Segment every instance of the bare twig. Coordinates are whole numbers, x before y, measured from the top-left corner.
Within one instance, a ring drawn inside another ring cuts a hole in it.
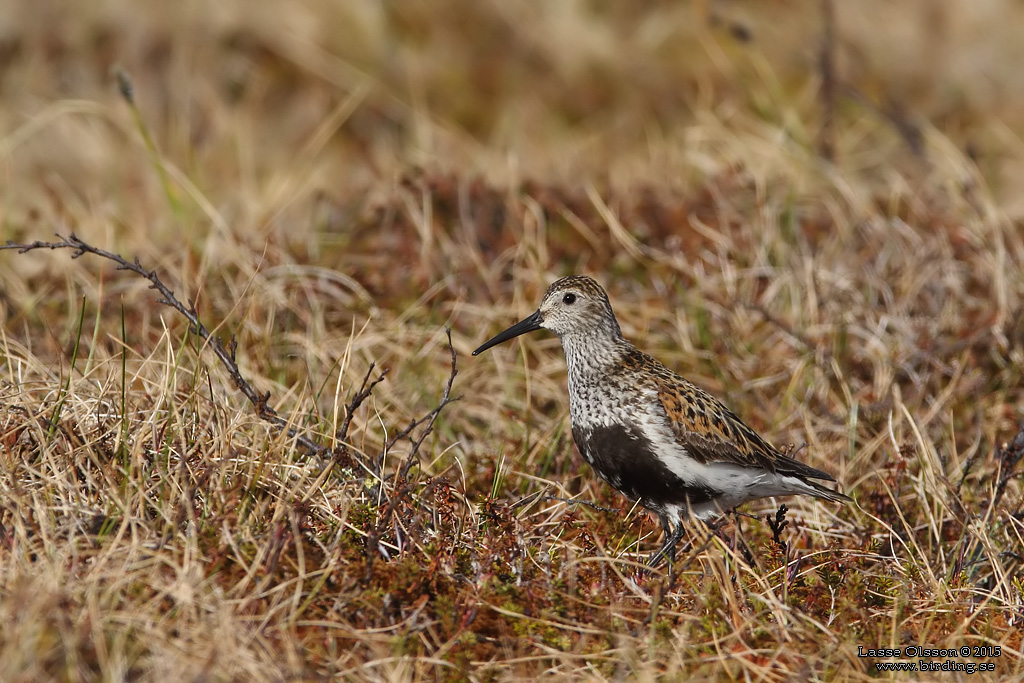
[[[785,552],[787,549],[787,543],[782,539],[781,535],[785,527],[789,525],[789,520],[785,519],[789,508],[783,503],[777,511],[774,520],[770,515],[766,515],[765,519],[772,532],[773,542],[781,549]]]
[[[446,328],[451,367],[449,377],[443,390],[441,399],[435,408],[419,418],[412,420],[406,428],[399,432],[386,442],[376,462],[377,472],[381,471],[385,454],[401,439],[409,439],[411,446],[410,452],[402,466],[397,470],[395,478],[395,490],[389,498],[384,491],[383,481],[379,484],[381,493],[388,501],[374,528],[367,536],[365,584],[372,580],[374,562],[378,551],[379,542],[406,496],[413,488],[408,476],[413,464],[418,461],[419,450],[426,438],[432,431],[438,415],[447,405],[460,399],[451,395],[452,386],[457,375],[457,356],[451,338],[451,328]],[[425,427],[415,438],[410,436],[415,429],[425,423]],[[436,481],[427,486],[427,492],[436,485]]]
[[[258,416],[282,430],[302,446],[318,456],[330,453],[329,448],[300,433],[275,411],[269,404],[270,394],[257,392],[242,375],[235,358],[237,344],[233,337],[226,347],[220,338],[212,335],[199,319],[194,303],[186,305],[177,298],[172,290],[163,283],[155,271],[144,268],[137,258],[130,262],[118,254],[92,246],[71,233],[67,238],[58,234],[59,241],[49,242],[39,241],[23,244],[9,242],[0,246],[0,250],[17,250],[18,254],[40,249],[73,249],[72,258],[77,258],[86,253],[92,254],[115,262],[118,270],[125,270],[136,273],[151,282],[150,288],[158,291],[161,297],[158,302],[176,310],[188,320],[195,332],[212,348],[214,353],[224,366],[235,385],[253,406]]]
[[[426,424],[426,428],[421,432],[418,438],[412,442],[412,448],[405,462],[399,472],[399,477],[404,480],[415,461],[421,444],[432,431],[435,422],[442,409],[452,402],[457,401],[460,397],[451,398],[451,391],[457,372],[457,359],[451,338],[451,328],[446,328],[451,361],[451,370],[439,404],[428,413],[410,422],[407,427],[397,433],[385,443],[377,459],[377,471],[380,472],[385,455],[397,442],[408,437],[419,426]]]
[[[1014,475],[1014,471],[1024,455],[1024,424],[1022,424],[1018,432],[1012,441],[1004,447],[998,449],[998,456],[1000,463],[1000,474],[997,484],[993,502],[993,508],[999,503],[1004,494],[1007,485]]]
[[[370,395],[375,387],[384,380],[390,369],[385,368],[375,380],[369,380],[375,368],[375,363],[371,363],[363,379],[359,389],[345,406],[345,417],[341,425],[335,434],[335,439],[339,446],[334,453],[334,462],[340,462],[349,455],[349,449],[345,442],[355,412]]]

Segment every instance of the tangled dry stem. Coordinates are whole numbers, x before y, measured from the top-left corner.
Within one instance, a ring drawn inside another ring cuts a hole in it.
[[[115,262],[118,269],[135,273],[150,282],[150,288],[160,292],[158,302],[177,311],[190,323],[191,330],[210,346],[235,386],[247,399],[258,416],[285,433],[313,455],[332,457],[331,465],[353,456],[346,442],[354,414],[388,374],[387,368],[371,381],[375,364],[371,364],[359,388],[345,406],[345,417],[334,435],[335,447],[331,448],[304,434],[289,421],[279,415],[270,403],[270,392],[258,393],[243,375],[236,359],[237,343],[233,335],[227,346],[200,321],[194,302],[185,305],[162,280],[155,270],[145,268],[137,257],[131,262],[120,255],[95,246],[83,240],[73,232],[66,236],[57,233],[58,241],[37,241],[21,244],[9,241],[0,246],[0,250],[13,250],[20,254],[42,249],[51,250],[70,249],[74,260],[87,253]],[[399,471],[399,479],[406,480],[423,442],[432,431],[437,417],[446,406],[459,399],[450,395],[457,372],[457,359],[449,327],[446,331],[451,360],[451,371],[438,405],[426,414],[414,420],[388,440],[374,464],[373,473],[379,480],[382,476],[381,468],[385,455],[395,444],[404,439],[410,439],[413,448]],[[409,438],[417,428],[426,425],[416,438]]]

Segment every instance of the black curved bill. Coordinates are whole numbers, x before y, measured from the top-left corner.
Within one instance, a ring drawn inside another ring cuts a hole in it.
[[[529,332],[541,329],[543,320],[539,310],[523,320],[515,324],[483,344],[472,353],[473,357],[492,347],[508,340]]]

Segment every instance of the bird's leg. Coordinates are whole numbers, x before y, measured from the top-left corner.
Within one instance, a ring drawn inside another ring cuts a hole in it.
[[[663,544],[661,548],[649,558],[648,565],[652,567],[656,565],[669,549],[668,545],[673,534],[673,529],[669,517],[664,514],[659,514],[658,517],[663,529]],[[674,547],[672,550],[669,562],[674,562],[675,556]]]
[[[674,564],[676,556],[676,546],[683,535],[685,530],[683,524],[679,523],[674,531],[666,515],[659,515],[665,534],[666,539],[662,547],[655,553],[652,556],[648,562],[648,566],[654,568],[663,558],[667,557],[670,565]]]
[[[666,539],[670,536],[672,532],[672,528],[670,520],[668,516],[664,514],[659,514],[658,517],[663,529],[665,537]]]

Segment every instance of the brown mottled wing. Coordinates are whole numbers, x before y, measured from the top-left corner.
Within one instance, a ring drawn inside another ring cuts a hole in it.
[[[749,467],[814,479],[833,480],[828,474],[784,455],[741,421],[739,417],[713,396],[674,373],[667,372],[664,376],[659,375],[655,380],[659,398],[678,441],[694,459],[703,464],[714,462],[727,462]]]

